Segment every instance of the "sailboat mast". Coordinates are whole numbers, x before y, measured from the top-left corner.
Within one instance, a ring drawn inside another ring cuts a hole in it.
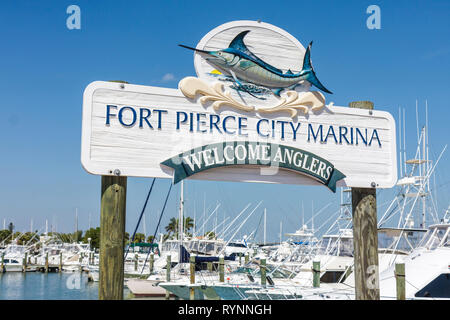
[[[184,180],[181,181],[180,200],[179,223],[178,239],[179,241],[179,261],[181,264],[182,258],[182,247],[183,241],[184,221]]]
[[[146,234],[147,236],[146,227],[146,223],[145,212],[143,215],[143,225],[144,237],[144,241],[145,243],[147,238]]]
[[[78,211],[76,207],[75,220],[75,242],[77,242],[78,232]]]

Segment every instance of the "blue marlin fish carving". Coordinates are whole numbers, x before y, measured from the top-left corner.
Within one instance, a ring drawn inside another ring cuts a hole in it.
[[[234,38],[226,49],[215,51],[209,51],[201,50],[183,45],[179,46],[192,50],[200,54],[206,55],[206,60],[213,65],[224,74],[232,76],[234,80],[241,89],[253,95],[245,89],[239,80],[241,80],[265,87],[270,89],[275,95],[279,96],[281,91],[285,89],[293,89],[301,82],[306,80],[319,89],[327,93],[332,93],[320,83],[316,75],[313,68],[310,57],[310,53],[312,42],[309,45],[304,56],[302,70],[295,74],[290,70],[284,73],[279,69],[263,61],[248,49],[243,40],[250,30],[247,30],[240,33]]]

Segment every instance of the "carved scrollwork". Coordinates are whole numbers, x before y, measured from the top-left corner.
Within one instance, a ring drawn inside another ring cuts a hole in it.
[[[230,92],[225,90],[223,83],[217,82],[211,85],[198,78],[192,77],[186,77],[180,81],[179,88],[184,95],[189,98],[194,99],[199,94],[203,96],[198,101],[203,104],[209,101],[214,101],[212,106],[216,112],[223,106],[227,105],[235,108],[239,110],[248,112],[255,111],[259,113],[269,113],[288,112],[292,118],[296,117],[299,111],[306,115],[311,110],[314,112],[321,110],[325,105],[325,98],[323,94],[317,91],[307,92],[300,95],[297,91],[290,90],[285,93],[286,97],[281,97],[279,103],[272,107],[256,107],[243,104],[237,101],[232,97]]]

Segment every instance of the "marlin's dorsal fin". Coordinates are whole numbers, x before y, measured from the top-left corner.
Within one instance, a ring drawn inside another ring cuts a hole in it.
[[[282,70],[276,68],[260,59],[253,53],[248,49],[243,40],[246,35],[250,32],[250,30],[246,30],[241,32],[229,43],[229,48],[242,52],[267,69],[273,72],[281,74]]]
[[[233,39],[229,45],[229,48],[232,48],[242,52],[248,55],[252,54],[247,47],[243,41],[243,37],[244,38],[246,34],[250,32],[250,30],[247,30],[240,33]]]
[[[314,71],[311,61],[310,54],[311,47],[313,42],[311,41],[307,48],[307,49],[304,56],[303,67],[302,69],[305,70],[310,70]]]

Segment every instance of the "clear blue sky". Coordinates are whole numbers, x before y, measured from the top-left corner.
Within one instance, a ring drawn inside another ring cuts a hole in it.
[[[422,113],[426,98],[429,104],[431,154],[436,156],[449,140],[450,106],[448,100],[450,65],[450,1],[292,1],[2,1],[0,5],[0,36],[2,43],[0,54],[0,95],[1,99],[0,134],[2,181],[0,185],[0,229],[4,220],[14,222],[18,230],[27,230],[33,217],[35,229],[43,228],[46,218],[62,232],[71,232],[74,228],[75,207],[79,209],[79,229],[87,229],[89,212],[94,226],[99,224],[100,177],[87,174],[80,165],[81,110],[83,89],[91,82],[97,80],[124,80],[135,84],[175,87],[182,77],[194,74],[192,56],[176,46],[181,43],[195,46],[202,36],[218,25],[234,20],[261,20],[283,28],[305,44],[314,39],[313,58],[318,77],[335,93],[327,98],[339,106],[355,100],[372,100],[376,109],[390,111],[397,119],[399,105],[407,110],[407,148],[411,158],[415,140],[415,102],[417,98]],[[207,198],[207,207],[218,202],[222,203],[220,214],[234,215],[249,202],[256,203],[263,199],[268,211],[269,240],[278,239],[279,222],[283,220],[283,232],[293,231],[301,225],[300,202],[305,201],[306,219],[310,216],[312,199],[316,209],[334,200],[332,212],[338,208],[339,194],[334,195],[325,188],[317,187],[188,181],[186,185],[187,212],[192,217],[195,205],[199,216],[203,210],[203,197]],[[128,178],[127,231],[133,230],[150,184],[150,179]],[[441,211],[449,205],[450,164],[449,150],[441,160],[436,181],[439,188],[438,203]],[[147,211],[147,233],[153,233],[155,222],[169,184],[169,180],[158,180]],[[381,7],[381,30],[369,30],[366,26],[366,7],[375,3]],[[66,29],[66,7],[76,3],[81,9],[81,30]],[[178,185],[172,194],[162,225],[166,225],[169,218],[176,215]],[[260,216],[258,212],[249,226],[256,226]],[[389,199],[389,192],[380,195],[379,202]],[[325,220],[324,215],[316,220]]]

